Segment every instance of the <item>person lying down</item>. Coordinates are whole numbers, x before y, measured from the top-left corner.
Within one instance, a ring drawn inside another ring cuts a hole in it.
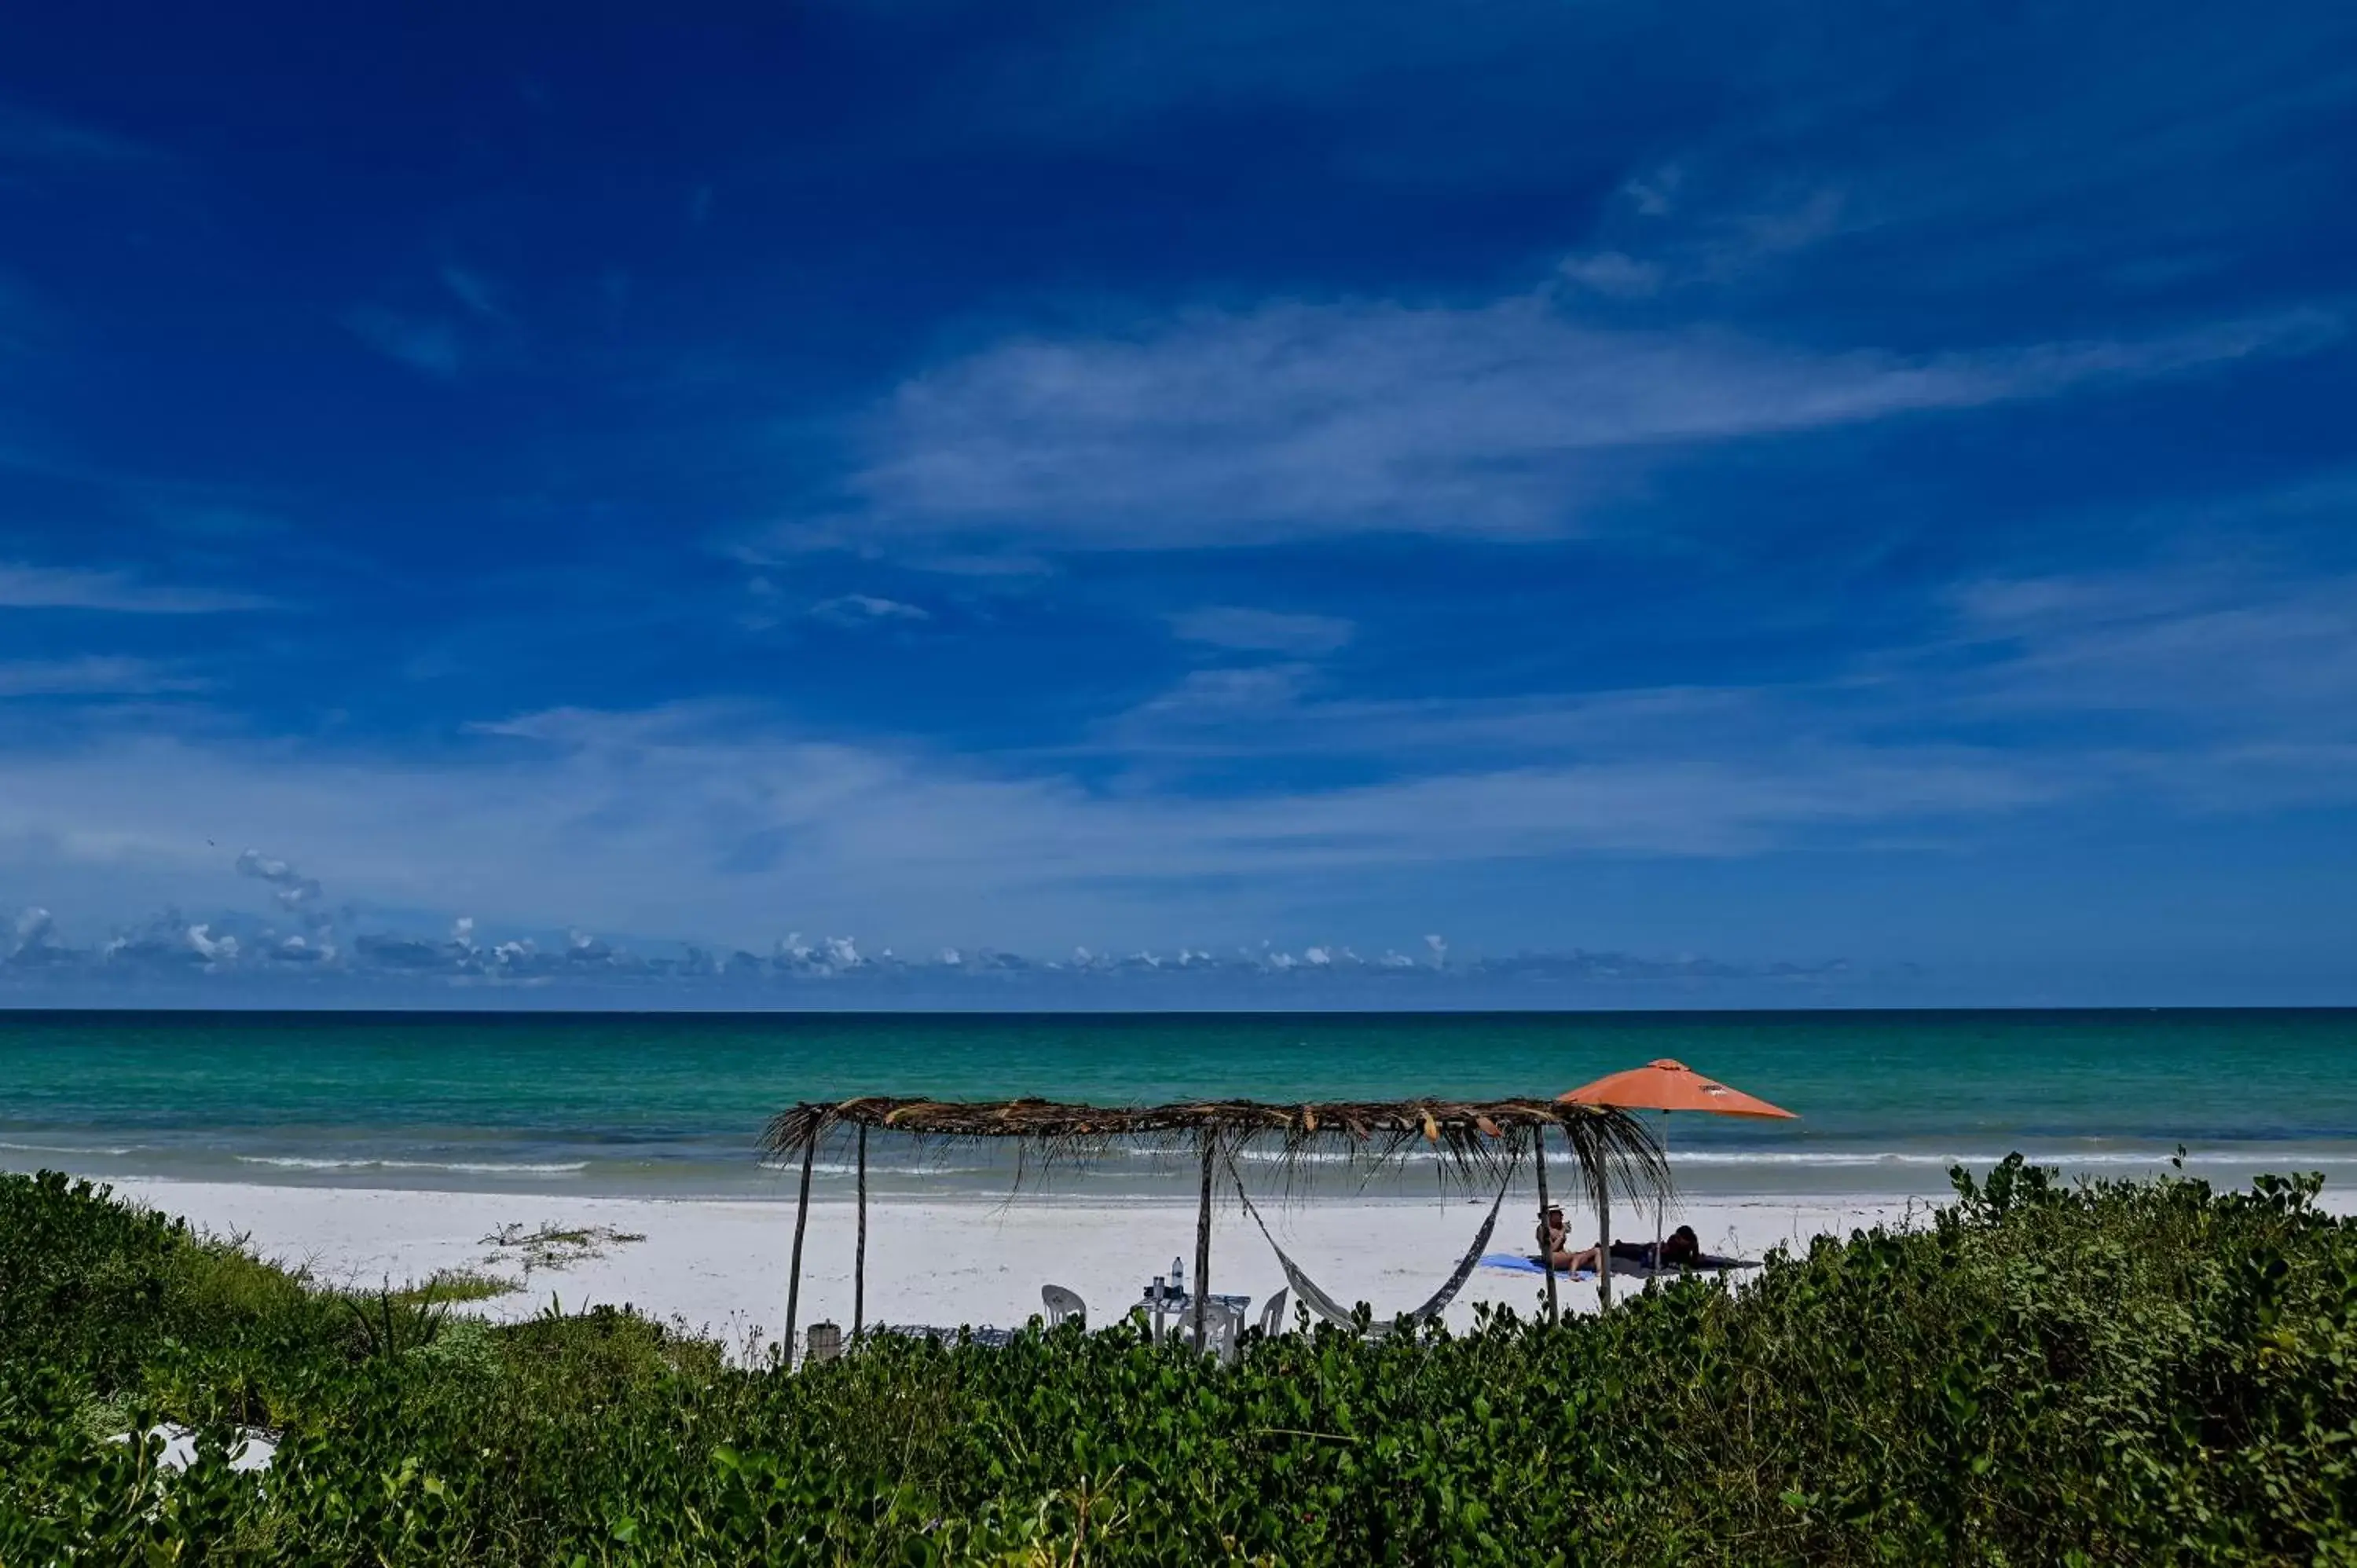
[[[1689,1226],[1681,1226],[1659,1244],[1660,1258],[1655,1257],[1655,1243],[1616,1241],[1610,1244],[1610,1256],[1616,1263],[1633,1263],[1641,1268],[1672,1269],[1695,1266],[1703,1256],[1696,1235]],[[1544,1212],[1537,1236],[1541,1255],[1550,1258],[1556,1271],[1570,1273],[1598,1271],[1603,1262],[1601,1249],[1594,1247],[1574,1251],[1569,1248],[1563,1208],[1552,1206]]]

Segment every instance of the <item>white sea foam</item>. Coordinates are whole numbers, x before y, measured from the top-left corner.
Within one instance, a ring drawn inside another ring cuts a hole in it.
[[[467,1174],[565,1175],[587,1170],[587,1161],[543,1163],[496,1162],[440,1162],[365,1158],[324,1158],[302,1156],[236,1155],[238,1162],[289,1169],[319,1170],[353,1169],[404,1170],[431,1170]]]
[[[135,1146],[102,1147],[60,1145],[0,1141],[0,1149],[15,1151],[83,1155],[115,1156],[125,1155],[135,1152]]]
[[[871,1178],[949,1176],[985,1171],[992,1167],[977,1165],[923,1165],[920,1166],[888,1165],[879,1161],[871,1160],[867,1171]],[[858,1166],[854,1163],[819,1161],[811,1167],[816,1175],[851,1176],[857,1174]],[[781,1172],[799,1173],[799,1163],[775,1165],[771,1168]]]
[[[2013,1152],[1945,1152],[1933,1150],[1683,1149],[1673,1147],[1666,1155],[1674,1165],[1701,1167],[1846,1168],[1994,1166]],[[2357,1159],[2357,1149],[2305,1152],[2277,1144],[2254,1144],[2244,1150],[2188,1152],[2182,1158],[2187,1166],[2242,1167],[2306,1161],[2342,1165]],[[2032,1147],[2019,1151],[2030,1163],[2067,1166],[2155,1166],[2166,1165],[2175,1154],[2174,1146],[2138,1151],[2108,1150],[2082,1152]],[[1291,1153],[1270,1146],[1235,1150],[1233,1157],[1243,1164],[1348,1165],[1362,1157],[1351,1150],[1330,1149]],[[1116,1156],[1176,1167],[1193,1164],[1190,1150],[1116,1145],[1111,1152]],[[1441,1151],[1418,1146],[1398,1151],[1396,1156],[1410,1163],[1445,1159]]]

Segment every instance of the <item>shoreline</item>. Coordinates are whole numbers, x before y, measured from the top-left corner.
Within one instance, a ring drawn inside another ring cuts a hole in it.
[[[117,1186],[264,1187],[318,1192],[358,1190],[531,1198],[792,1203],[798,1172],[755,1163],[436,1159],[404,1155],[251,1155],[213,1150],[193,1157],[135,1144],[0,1138],[0,1168],[26,1173],[48,1167]],[[1684,1200],[1714,1205],[1786,1197],[1806,1208],[1857,1201],[1943,1204],[1953,1197],[1948,1171],[1957,1164],[1978,1176],[2007,1156],[1993,1147],[1985,1152],[1673,1150],[1668,1158]],[[1103,1160],[1083,1170],[1034,1167],[1021,1176],[1019,1200],[1130,1207],[1195,1202],[1192,1162],[1151,1151]],[[879,1157],[868,1170],[871,1202],[1000,1204],[1019,1186],[1014,1161],[962,1153],[954,1161],[920,1164]],[[2357,1140],[2322,1146],[2207,1146],[2184,1151],[2181,1173],[2223,1189],[2243,1187],[2260,1172],[2316,1171],[2327,1176],[2327,1191],[2357,1190]],[[1312,1159],[1275,1180],[1294,1182],[1314,1200],[1412,1205],[1431,1201],[1435,1171],[1412,1160],[1374,1176]],[[2060,1170],[2062,1179],[2147,1179],[2171,1172],[2171,1154],[2148,1147],[2086,1147],[2020,1149],[2029,1163]],[[813,1201],[853,1201],[853,1165],[832,1157],[814,1165]],[[1247,1174],[1262,1163],[1246,1155]]]

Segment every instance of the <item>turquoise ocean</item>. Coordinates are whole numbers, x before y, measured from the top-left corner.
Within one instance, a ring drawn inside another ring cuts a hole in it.
[[[102,1177],[659,1196],[779,1197],[790,1180],[756,1164],[755,1141],[767,1116],[795,1101],[885,1092],[977,1099],[1030,1094],[1123,1103],[1211,1095],[1289,1099],[1555,1093],[1610,1071],[1667,1056],[1800,1112],[1794,1123],[1680,1116],[1670,1130],[1678,1183],[1690,1193],[1941,1193],[1952,1161],[1984,1166],[2012,1149],[2073,1171],[2118,1175],[2160,1168],[2181,1146],[2190,1173],[2234,1184],[2261,1170],[2321,1170],[2334,1187],[2357,1182],[2357,1011],[1896,1013],[1017,1015],[0,1013],[0,1169],[54,1167]],[[870,1160],[880,1190],[1006,1190],[1012,1167],[971,1147],[915,1150],[878,1138]],[[1051,1178],[1049,1191],[1181,1196],[1189,1177],[1156,1157],[1115,1158]],[[828,1161],[821,1186],[841,1187],[845,1173]]]

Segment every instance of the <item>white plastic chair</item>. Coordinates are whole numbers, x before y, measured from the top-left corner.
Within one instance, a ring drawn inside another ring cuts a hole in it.
[[[1086,1310],[1084,1302],[1075,1292],[1058,1284],[1046,1284],[1041,1287],[1041,1297],[1047,1312],[1048,1326],[1052,1329],[1070,1318],[1076,1319],[1084,1328],[1086,1325]]]
[[[1239,1359],[1243,1315],[1233,1308],[1216,1302],[1207,1306],[1205,1326],[1205,1352],[1215,1357],[1224,1364],[1233,1364]]]
[[[1285,1308],[1287,1305],[1289,1291],[1281,1287],[1264,1305],[1258,1322],[1259,1331],[1264,1337],[1273,1337],[1283,1331]]]

